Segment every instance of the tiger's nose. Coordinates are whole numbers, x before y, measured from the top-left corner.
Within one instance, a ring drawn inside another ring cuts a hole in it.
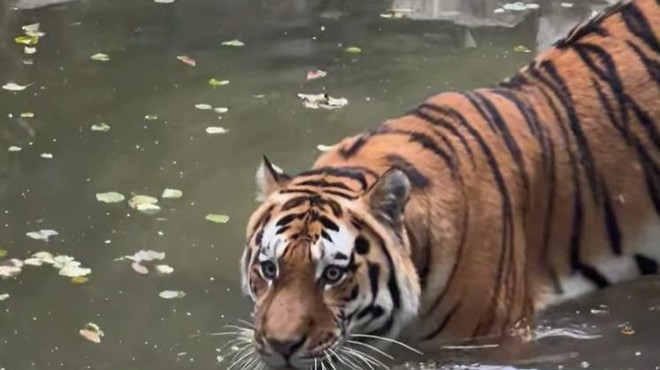
[[[304,337],[299,340],[285,340],[283,341],[271,339],[268,342],[271,348],[275,351],[281,355],[286,359],[288,359],[300,348],[301,348],[304,343],[306,338]]]

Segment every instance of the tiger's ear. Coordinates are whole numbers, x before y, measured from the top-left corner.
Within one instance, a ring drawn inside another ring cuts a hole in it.
[[[364,198],[367,202],[367,204],[372,211],[380,220],[388,223],[396,227],[402,226],[403,217],[405,206],[408,200],[411,186],[409,179],[402,170],[393,168],[384,173],[368,191]]]
[[[263,156],[262,161],[256,172],[256,183],[257,187],[256,192],[256,200],[260,202],[265,200],[269,195],[278,190],[290,179],[290,176],[284,174],[282,170],[270,162],[266,156]]]

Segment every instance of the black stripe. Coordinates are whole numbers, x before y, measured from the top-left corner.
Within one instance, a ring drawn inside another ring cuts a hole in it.
[[[319,218],[319,220],[322,224],[324,228],[329,229],[333,231],[339,231],[339,228],[337,224],[325,216],[321,215]]]
[[[304,217],[307,213],[308,212],[304,212],[300,213],[292,213],[282,217],[276,222],[276,226],[283,226],[288,224],[297,219],[300,219]]]
[[[319,180],[308,180],[291,184],[294,186],[304,186],[325,187],[333,187],[351,191],[354,190],[345,184],[340,182],[334,182],[321,179]]]
[[[603,185],[603,198],[604,220],[606,227],[606,231],[610,242],[610,246],[614,254],[618,256],[622,255],[622,237],[614,208],[613,208],[609,193],[607,186]],[[604,181],[600,181],[604,184]]]
[[[350,200],[354,200],[359,198],[359,196],[352,195],[350,194],[346,194],[345,192],[341,192],[336,190],[325,189],[324,191],[323,189],[323,193],[330,195],[333,195],[338,196],[342,198]]]
[[[604,276],[595,268],[586,264],[580,264],[579,272],[593,283],[600,289],[608,287],[610,283],[605,276]]]
[[[651,59],[636,45],[630,41],[626,41],[627,44],[633,51],[638,57],[647,70],[647,72],[656,83],[660,84],[660,64],[656,61]]]
[[[457,311],[463,302],[462,298],[457,301],[447,313],[443,319],[438,326],[432,331],[424,337],[424,340],[429,340],[440,334],[446,327],[450,320],[454,315]]]
[[[372,301],[375,301],[378,293],[378,289],[380,272],[380,265],[371,262],[367,262],[367,268],[368,276],[370,283],[372,297]]]
[[[359,167],[322,167],[305,171],[297,175],[297,177],[309,176],[316,175],[328,175],[338,177],[343,177],[351,179],[356,181],[360,183],[362,189],[367,189],[367,182],[364,173],[368,173],[369,174],[377,177],[377,175],[372,171]]]
[[[337,260],[348,260],[349,258],[349,256],[341,252],[336,252],[333,257]]]
[[[512,220],[513,210],[512,203],[504,177],[499,168],[498,163],[491,149],[481,135],[478,130],[471,126],[465,117],[459,112],[449,107],[441,107],[428,103],[424,103],[420,107],[445,115],[454,119],[463,127],[467,129],[469,133],[477,142],[485,156],[490,169],[501,197],[502,205],[502,243],[499,262],[496,269],[497,273],[495,285],[495,291],[491,297],[491,306],[496,307],[500,291],[506,285],[504,281],[509,272],[509,268],[505,268],[505,263],[508,259],[513,247],[513,227]],[[481,320],[479,325],[491,326],[494,319],[492,315],[485,322]]]
[[[298,207],[306,203],[310,200],[310,198],[306,196],[302,196],[298,197],[292,198],[291,199],[287,201],[282,205],[281,210],[282,212],[290,210],[290,209]]]
[[[388,154],[386,158],[390,166],[398,168],[404,172],[414,187],[423,188],[430,186],[430,180],[416,168],[416,167],[401,156],[396,154]]]
[[[325,230],[321,230],[321,237],[324,239],[328,240],[329,242],[333,242],[332,238],[331,237]]]
[[[489,100],[487,96],[476,91],[470,93],[464,94],[481,114],[484,120],[488,121],[491,128],[495,125],[494,131],[499,133],[503,140],[509,152],[516,163],[523,183],[523,187],[526,195],[525,202],[526,204],[530,193],[530,186],[529,177],[524,163],[524,159],[522,153],[518,144],[508,127],[507,124],[499,112],[495,104]],[[486,113],[482,110],[481,105],[488,112]],[[493,125],[490,124],[492,120]]]
[[[454,127],[443,119],[433,117],[421,111],[418,108],[410,113],[410,114],[428,122],[433,125],[439,130],[441,128],[448,130],[454,137],[458,138],[466,152],[467,152],[473,167],[476,165],[472,151],[464,136]]]
[[[345,158],[348,158],[354,156],[366,143],[367,139],[369,136],[368,134],[364,134],[364,135],[357,138],[349,148],[345,148],[343,147],[339,149],[339,153]]]
[[[383,238],[379,234],[373,233],[374,236],[377,240],[377,242],[382,253],[386,258],[389,277],[387,283],[389,292],[393,302],[393,312],[398,310],[401,305],[401,298],[399,289],[398,285],[396,281],[396,266],[395,266],[391,255]]]
[[[354,245],[354,249],[357,254],[361,255],[365,255],[369,253],[370,246],[368,241],[363,237],[362,236],[358,236],[355,240]]]
[[[621,14],[621,16],[629,31],[640,39],[652,50],[656,53],[660,53],[660,44],[652,28],[647,21],[646,17],[638,7],[634,3],[630,3]]]
[[[453,175],[457,173],[457,167],[454,158],[438,146],[433,138],[423,133],[414,131],[392,129],[394,130],[388,130],[382,133],[379,133],[379,135],[391,134],[408,136],[410,142],[413,142],[432,152],[433,153],[443,160],[450,169]]]
[[[282,194],[299,193],[301,193],[315,196],[319,196],[319,193],[311,190],[305,189],[283,189],[278,191]]]
[[[546,71],[550,77],[557,85],[551,84],[547,84],[560,101],[562,106],[566,112],[568,117],[569,128],[575,138],[581,163],[584,168],[590,187],[594,202],[598,203],[600,196],[600,190],[596,168],[586,136],[582,129],[581,124],[573,103],[570,91],[564,80],[551,61],[543,61],[541,64],[542,69]]]
[[[644,275],[656,274],[659,272],[659,268],[658,263],[654,260],[641,254],[635,254],[635,260],[638,268],[641,274]]]

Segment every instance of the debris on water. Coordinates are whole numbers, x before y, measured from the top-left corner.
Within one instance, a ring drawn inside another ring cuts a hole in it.
[[[8,299],[10,296],[10,294],[6,293],[2,293],[4,294],[0,294],[0,301],[2,301]]]
[[[204,103],[199,103],[194,105],[195,108],[201,110],[211,110],[213,107],[211,105]]]
[[[170,4],[175,2],[175,0],[154,0],[155,3],[166,4]]]
[[[104,333],[97,324],[91,322],[86,324],[84,328],[79,331],[79,334],[88,340],[97,344],[101,342],[101,338],[104,337]]]
[[[18,146],[10,146],[8,149],[9,152],[18,152],[22,151],[22,148]]]
[[[32,23],[34,24],[30,24],[22,26],[22,29],[26,35],[39,38],[44,36],[47,34],[46,33],[40,30],[40,23]]]
[[[229,109],[225,107],[217,107],[213,109],[216,113],[220,113],[221,114],[225,113],[229,111]]]
[[[75,276],[77,277],[73,277],[70,279],[71,283],[78,284],[84,284],[88,282],[89,280],[90,279],[86,276]]]
[[[152,250],[141,250],[136,253],[132,255],[128,255],[117,258],[115,261],[131,260],[131,261],[139,263],[143,261],[148,261],[163,260],[166,256],[166,252],[160,252]]]
[[[99,122],[101,123],[98,123],[91,125],[90,129],[91,131],[102,132],[106,132],[110,130],[111,128],[109,125],[104,122]]]
[[[305,94],[299,93],[298,95],[303,101],[303,105],[308,108],[313,109],[317,109],[321,108],[330,110],[335,109],[341,108],[348,104],[348,100],[344,98],[334,98],[326,94]]]
[[[345,49],[345,52],[352,54],[357,54],[362,52],[362,49],[356,46],[350,46]]]
[[[167,290],[159,292],[159,297],[163,298],[164,299],[180,299],[184,298],[186,294],[182,291]]]
[[[26,55],[31,55],[36,53],[37,51],[37,49],[35,47],[25,46],[23,50]]]
[[[206,128],[206,132],[209,134],[223,134],[227,132],[228,131],[224,128],[219,126],[210,126]]]
[[[582,361],[580,364],[580,367],[584,368],[588,368],[590,367],[590,363],[586,361]]]
[[[405,8],[392,8],[383,13],[379,14],[381,18],[392,19],[400,19],[409,17],[410,13],[412,13],[413,9]]]
[[[511,11],[523,11],[527,9],[524,3],[522,2],[514,2],[512,3],[507,3],[502,6],[503,9]]]
[[[607,305],[601,305],[597,308],[592,308],[590,311],[591,314],[600,316],[604,316],[609,314],[609,309]]]
[[[174,270],[175,269],[168,265],[158,265],[157,264],[156,269],[160,274],[168,275],[166,274],[171,274]]]
[[[223,42],[222,41],[222,45],[226,46],[241,47],[246,45],[241,41],[237,39],[233,39],[235,40],[231,40]]]
[[[531,49],[523,45],[518,45],[513,48],[514,53],[515,52],[522,53],[531,53]]]
[[[152,215],[160,211],[161,209],[157,204],[159,199],[146,195],[136,195],[129,199],[128,203],[131,208],[146,214]]]
[[[619,324],[620,332],[621,334],[626,335],[632,335],[636,332],[633,326],[629,323]]]
[[[40,157],[44,159],[52,159],[54,157],[52,153],[47,153],[45,152],[40,154]]]
[[[163,190],[163,192],[160,198],[167,199],[178,199],[182,197],[184,193],[180,190],[167,188]]]
[[[532,340],[535,341],[550,337],[566,337],[575,339],[586,340],[591,340],[601,338],[604,336],[602,334],[594,333],[590,333],[582,329],[576,328],[567,327],[559,328],[543,327],[539,327],[534,329],[532,333]]]
[[[145,115],[144,119],[149,121],[153,121],[158,119],[158,116],[156,115],[151,115],[147,114],[149,115]]]
[[[105,203],[111,203],[109,204],[122,202],[125,200],[125,196],[122,194],[117,192],[111,191],[109,192],[99,193],[95,194],[97,201]]]
[[[22,272],[23,262],[18,259],[8,259],[10,260],[0,262],[0,279],[6,280],[17,276]]]
[[[574,3],[566,2],[562,2],[560,5],[565,8],[572,8],[574,5]]]
[[[6,249],[0,248],[0,258],[6,257],[8,255],[8,251]]]
[[[39,41],[39,37],[35,36],[26,35],[23,35],[15,37],[14,41],[18,44],[19,44],[32,47],[32,46],[37,45]]]
[[[205,219],[211,222],[225,224],[223,223],[227,223],[230,219],[231,218],[227,215],[221,214],[206,214]]]
[[[49,238],[53,236],[59,235],[59,234],[56,230],[46,229],[41,229],[41,230],[29,232],[25,234],[30,238],[37,240],[49,241]]]
[[[13,91],[15,92],[24,90],[32,84],[25,85],[21,85],[13,82],[8,82],[2,86],[2,88],[9,91]]]
[[[327,76],[328,73],[325,71],[318,69],[314,70],[312,70],[308,71],[307,76],[307,80],[313,80],[322,78]]]
[[[229,84],[229,80],[220,80],[215,78],[211,78],[208,82],[212,87],[215,87],[227,85]]]
[[[181,55],[182,56],[177,56],[177,59],[183,63],[193,67],[197,66],[196,65],[196,61],[190,57],[189,56]]]
[[[104,53],[97,53],[91,56],[90,57],[91,60],[96,61],[105,62],[110,61],[110,56]]]
[[[20,112],[20,117],[23,118],[34,118],[35,116],[36,115],[32,112],[22,112],[21,114]]]
[[[131,265],[132,269],[136,272],[140,274],[145,275],[149,274],[149,271],[147,267],[137,262],[133,262]]]

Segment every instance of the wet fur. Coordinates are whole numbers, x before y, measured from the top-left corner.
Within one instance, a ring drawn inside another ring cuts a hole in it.
[[[381,272],[377,290],[391,293],[394,280],[400,300],[395,323],[381,334],[396,336],[403,325],[408,327],[405,335],[430,347],[449,340],[500,335],[521,319],[529,318],[544,307],[589,291],[645,274],[657,273],[660,260],[660,4],[657,0],[640,0],[617,5],[578,28],[514,76],[496,87],[464,92],[447,92],[432,97],[403,117],[393,119],[368,132],[344,140],[319,157],[311,170],[290,178],[262,168],[260,180],[267,199],[253,215],[247,229],[250,246],[243,261],[245,288],[262,310],[269,294],[254,275],[254,256],[260,245],[254,241],[267,223],[293,212],[314,212],[349,230],[352,239],[363,235],[374,249],[380,239],[393,257],[389,263],[381,252],[360,256],[355,272],[341,289],[317,292],[311,282],[307,289],[317,298],[309,304],[323,314],[339,315],[335,308],[357,283],[361,293],[371,289],[366,270],[369,263],[377,264]],[[369,195],[383,174],[397,167],[410,181],[401,228],[387,218],[386,206],[368,203]],[[302,267],[327,226],[317,218],[294,224],[284,233],[289,240],[308,244],[292,255]],[[302,194],[322,200],[284,210],[286,202]],[[303,291],[290,291],[291,300]],[[257,315],[257,327],[266,322]],[[355,219],[363,226],[355,228]]]

